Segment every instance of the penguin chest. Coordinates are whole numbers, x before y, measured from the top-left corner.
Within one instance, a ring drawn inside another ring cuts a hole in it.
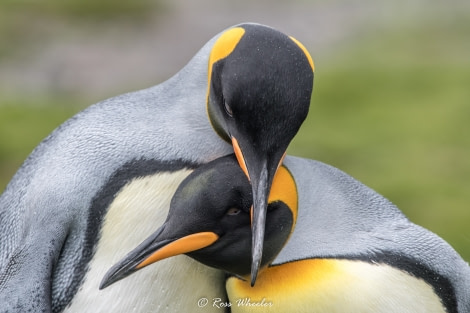
[[[285,312],[338,313],[350,312],[365,313],[446,313],[439,298],[434,292],[432,287],[424,281],[390,266],[381,264],[373,264],[359,261],[327,259],[307,259],[269,267],[261,272],[253,288],[249,282],[233,277],[229,278],[226,283],[227,291],[231,305],[232,312]]]
[[[160,173],[150,176],[135,179],[122,188],[110,205],[102,227],[101,234],[95,253],[90,263],[82,285],[65,312],[176,312],[197,312],[199,298],[224,297],[223,283],[224,279],[222,273],[200,264],[183,255],[164,260],[146,268],[114,284],[103,290],[99,290],[99,285],[104,275],[111,266],[121,259],[157,229],[165,220],[168,212],[170,201],[177,187],[190,172],[188,169],[169,173]]]

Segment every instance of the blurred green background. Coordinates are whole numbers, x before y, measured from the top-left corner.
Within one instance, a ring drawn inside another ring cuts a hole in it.
[[[245,21],[253,21],[267,24],[297,37],[311,52],[316,64],[314,95],[309,117],[291,146],[289,153],[322,161],[343,170],[385,196],[400,207],[411,220],[435,232],[452,244],[466,260],[470,260],[470,186],[468,180],[470,176],[470,11],[469,1],[400,1],[391,3],[383,1],[244,1],[230,2],[207,0],[191,3],[183,1],[96,1],[0,1],[0,191],[4,188],[24,159],[43,138],[62,122],[90,104],[112,96],[159,83],[180,69],[208,39],[229,25]]]

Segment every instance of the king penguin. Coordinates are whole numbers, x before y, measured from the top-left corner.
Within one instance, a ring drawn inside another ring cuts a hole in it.
[[[159,260],[183,253],[209,266],[223,270],[230,274],[226,282],[228,301],[222,304],[234,312],[282,312],[337,313],[350,312],[373,313],[470,313],[470,267],[449,244],[433,233],[409,221],[396,206],[372,190],[338,169],[317,161],[288,156],[275,176],[269,198],[261,269],[254,287],[250,283],[250,225],[251,189],[248,181],[233,156],[226,156],[198,168],[184,180],[174,195],[167,220],[160,228],[109,270],[101,283],[103,288]],[[222,306],[219,302],[213,301],[211,305]]]
[[[36,147],[15,175],[0,198],[0,312],[196,312],[196,300],[201,297],[221,296],[223,281],[221,274],[184,258],[172,260],[145,274],[102,291],[98,290],[100,279],[109,267],[153,231],[155,223],[163,222],[167,213],[170,199],[179,183],[195,168],[209,161],[235,151],[239,164],[253,185],[253,222],[254,242],[253,277],[257,272],[261,256],[268,193],[274,176],[289,144],[307,115],[313,86],[313,61],[304,46],[297,40],[267,26],[247,23],[231,27],[212,38],[175,76],[156,86],[112,98],[91,106],[65,122]]]

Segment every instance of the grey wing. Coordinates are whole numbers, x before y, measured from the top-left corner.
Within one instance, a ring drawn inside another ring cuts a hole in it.
[[[0,277],[0,312],[52,312],[52,274],[54,265],[60,253],[63,242],[66,237],[66,233],[64,229],[59,229],[54,227],[50,229],[42,229],[41,236],[34,236],[26,235],[17,246],[11,249],[11,253],[6,262],[2,266]]]

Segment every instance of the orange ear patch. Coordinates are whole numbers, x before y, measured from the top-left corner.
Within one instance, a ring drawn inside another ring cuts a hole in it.
[[[294,226],[297,218],[298,204],[298,195],[296,185],[292,175],[285,166],[280,166],[275,175],[273,181],[268,200],[268,204],[275,201],[281,201],[285,203],[289,208],[292,211],[294,224]]]
[[[212,68],[215,63],[220,60],[227,57],[235,48],[241,39],[245,32],[243,28],[239,27],[235,27],[228,30],[223,33],[216,41],[212,49],[209,57],[208,70],[208,87],[207,96],[208,98],[212,72]]]
[[[297,44],[302,51],[303,51],[311,66],[313,72],[315,69],[315,68],[313,60],[311,56],[308,51],[303,44],[293,37],[289,37],[293,42]]]

